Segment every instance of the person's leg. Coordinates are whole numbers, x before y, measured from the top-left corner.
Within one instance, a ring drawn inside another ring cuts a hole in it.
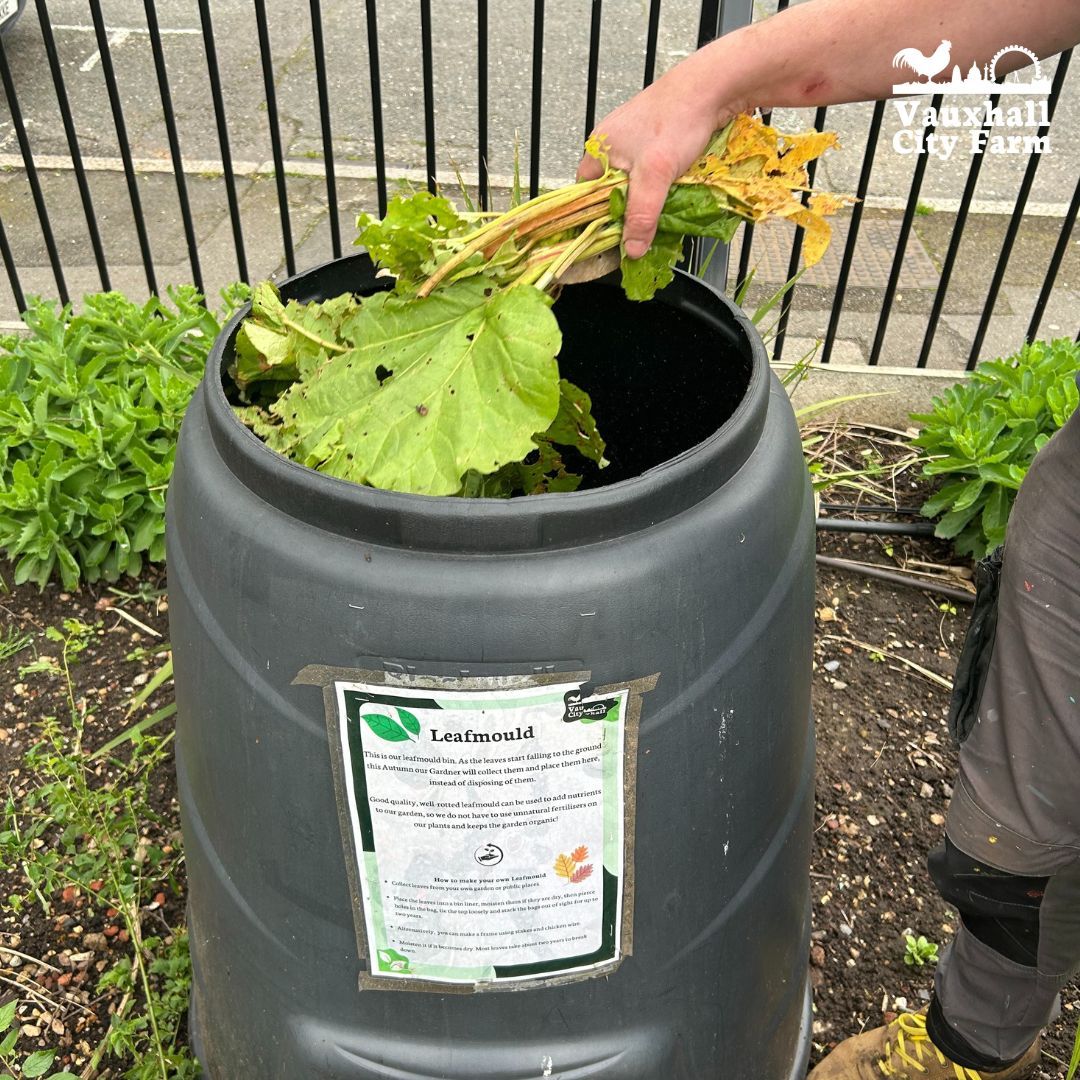
[[[930,870],[943,896],[961,911],[960,929],[937,967],[934,998],[925,1018],[917,1013],[841,1043],[812,1073],[814,1080],[876,1080],[881,1074],[914,1080],[1027,1076],[1038,1059],[1037,1036],[1055,1011],[1059,988],[1080,965],[1080,411],[1037,457],[1020,491],[1009,525],[998,602],[996,631],[982,689],[970,697],[977,714],[960,751],[959,776],[946,824],[947,844],[931,856]]]
[[[1060,986],[1080,965],[1080,500],[1080,417],[1078,413],[1038,456],[1022,486],[1009,523],[1000,588],[996,635],[975,722],[961,748],[959,777],[946,826],[948,844],[931,857],[930,870],[943,896],[961,910],[961,928],[939,965],[927,1029],[932,1039],[956,1060],[973,1068],[1008,1062],[1020,1057],[1052,1016]]]

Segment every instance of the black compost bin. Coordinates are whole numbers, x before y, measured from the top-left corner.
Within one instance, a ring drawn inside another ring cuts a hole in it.
[[[589,390],[613,463],[602,487],[502,501],[410,496],[360,487],[309,470],[273,454],[232,415],[222,382],[238,320],[224,330],[185,421],[169,496],[168,571],[178,707],[177,766],[190,884],[190,935],[195,977],[190,1023],[198,1054],[212,1080],[524,1080],[535,1077],[618,1080],[783,1080],[802,1076],[809,1044],[808,879],[813,763],[810,696],[813,584],[813,505],[795,420],[754,329],[739,310],[706,284],[682,273],[653,303],[633,304],[609,281],[569,287],[558,301],[564,375]],[[304,300],[378,287],[364,255],[294,277],[282,291]]]

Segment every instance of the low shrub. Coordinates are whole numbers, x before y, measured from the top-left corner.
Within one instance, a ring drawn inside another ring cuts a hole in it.
[[[81,312],[33,297],[23,318],[28,332],[0,337],[0,552],[15,561],[15,583],[33,581],[42,587],[57,570],[65,589],[81,581],[114,580],[124,574],[138,575],[145,561],[164,560],[164,506],[180,423],[224,317],[246,298],[246,287],[233,286],[223,292],[224,309],[218,315],[206,309],[194,287],[182,286],[169,291],[173,307],[156,297],[139,306],[115,291],[86,296]]]
[[[923,467],[924,476],[944,478],[944,485],[923,504],[922,513],[929,518],[941,517],[935,535],[952,540],[958,553],[980,558],[1004,542],[1007,520],[1018,489],[1034,457],[1076,409],[1080,396],[1075,379],[1080,367],[1080,345],[1064,337],[1050,342],[1032,342],[1010,357],[981,363],[968,378],[934,399],[932,412],[911,417],[923,426],[914,444],[928,451],[932,459]]]

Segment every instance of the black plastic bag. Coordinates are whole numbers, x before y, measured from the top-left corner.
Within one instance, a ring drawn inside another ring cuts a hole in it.
[[[972,615],[956,671],[952,697],[947,723],[950,733],[959,744],[965,740],[974,725],[994,646],[998,615],[998,600],[1004,547],[999,547],[975,565],[976,595]]]

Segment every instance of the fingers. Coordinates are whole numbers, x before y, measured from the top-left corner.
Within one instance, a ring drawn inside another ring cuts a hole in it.
[[[669,162],[653,158],[641,161],[630,172],[626,212],[623,227],[623,244],[626,255],[630,258],[639,258],[648,250],[656,231],[657,221],[667,196],[670,186],[677,174]]]

